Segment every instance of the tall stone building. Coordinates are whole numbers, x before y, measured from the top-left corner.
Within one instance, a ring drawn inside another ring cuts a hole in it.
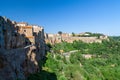
[[[16,23],[16,26],[18,30],[17,30],[18,33],[26,37],[25,45],[30,45],[30,44],[34,44],[33,27],[29,25],[27,23],[23,23],[23,22],[22,23]],[[27,40],[27,39],[29,39]],[[30,40],[28,41],[28,40]],[[30,42],[29,42],[30,41]]]
[[[42,56],[45,56],[45,49],[46,51],[45,46],[46,48],[45,42],[44,31],[43,27],[34,25],[33,28],[33,34],[35,38],[35,43],[38,49]]]

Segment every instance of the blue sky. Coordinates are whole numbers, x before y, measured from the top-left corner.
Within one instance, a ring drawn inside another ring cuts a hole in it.
[[[116,35],[116,36],[120,35],[120,0],[0,0],[0,14],[1,16],[5,16],[11,19],[19,22],[22,21],[27,22],[31,24],[35,24],[43,26],[45,30],[45,32],[50,33],[56,33],[59,31],[71,33],[74,32],[76,33],[87,32],[103,33],[109,35]]]

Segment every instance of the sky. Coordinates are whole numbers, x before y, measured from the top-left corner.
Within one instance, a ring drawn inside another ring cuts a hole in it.
[[[11,20],[13,20],[19,22],[28,22],[29,24],[33,24],[43,26],[45,30],[46,33],[56,33],[59,31],[61,31],[65,33],[73,33],[71,32],[78,33],[85,32],[102,33],[106,35],[117,36],[119,36],[120,34],[120,0],[0,0],[0,16],[5,16]]]

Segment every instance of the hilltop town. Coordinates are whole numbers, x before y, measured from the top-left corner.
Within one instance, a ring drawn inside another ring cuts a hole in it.
[[[60,43],[64,41],[70,43],[72,43],[75,39],[76,41],[80,40],[87,43],[91,43],[96,42],[101,43],[103,39],[107,39],[109,38],[105,35],[94,36],[92,35],[91,37],[91,33],[71,34],[67,33],[49,34],[44,32],[44,28],[42,26],[34,25],[29,24],[25,22],[20,22],[12,21],[9,19],[5,17],[0,16],[0,80],[15,80],[19,78],[20,79],[25,79],[29,74],[33,73],[38,72],[41,70],[38,66],[38,61],[44,59],[46,52],[48,49],[46,43],[54,44],[56,43]],[[7,74],[8,72],[9,74],[9,75]]]
[[[94,33],[86,32],[77,34],[73,33],[63,33],[60,31],[59,30],[58,34],[46,34],[45,39],[46,43],[55,44],[55,43],[59,43],[64,41],[70,43],[71,43],[76,40],[76,41],[80,40],[87,43],[91,43],[96,42],[101,43],[103,39],[104,40],[108,40],[108,36],[103,34],[98,33]]]
[[[21,79],[25,79],[30,73],[34,73],[39,71],[40,70],[38,66],[38,61],[44,58],[46,49],[47,49],[45,42],[44,34],[44,30],[43,27],[35,25],[31,25],[27,23],[23,22],[18,22],[12,21],[5,17],[0,16],[0,80],[15,80],[19,78]]]

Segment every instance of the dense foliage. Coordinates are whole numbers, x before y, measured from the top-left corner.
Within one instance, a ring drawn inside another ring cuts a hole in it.
[[[50,77],[49,73],[47,79],[42,78],[41,73],[39,73],[32,75],[33,76],[28,79],[31,80],[119,80],[120,78],[120,42],[117,40],[112,38],[108,41],[104,41],[101,43],[85,43],[81,41],[75,41],[72,43],[67,43],[65,42],[56,44],[53,46],[52,47],[52,53],[48,53],[46,57],[47,57],[46,63],[42,66],[43,71],[49,72],[50,73],[54,73],[55,75]],[[77,51],[73,53],[69,53],[69,51],[74,51],[72,50],[77,50]],[[69,57],[63,54],[67,54],[65,52],[68,52],[69,56]],[[60,52],[62,49],[64,52]],[[45,72],[44,75],[42,76],[45,76]],[[38,75],[40,76],[35,76]],[[56,74],[56,79],[55,77]],[[42,79],[39,78],[41,77]],[[30,79],[33,78],[35,79]]]

